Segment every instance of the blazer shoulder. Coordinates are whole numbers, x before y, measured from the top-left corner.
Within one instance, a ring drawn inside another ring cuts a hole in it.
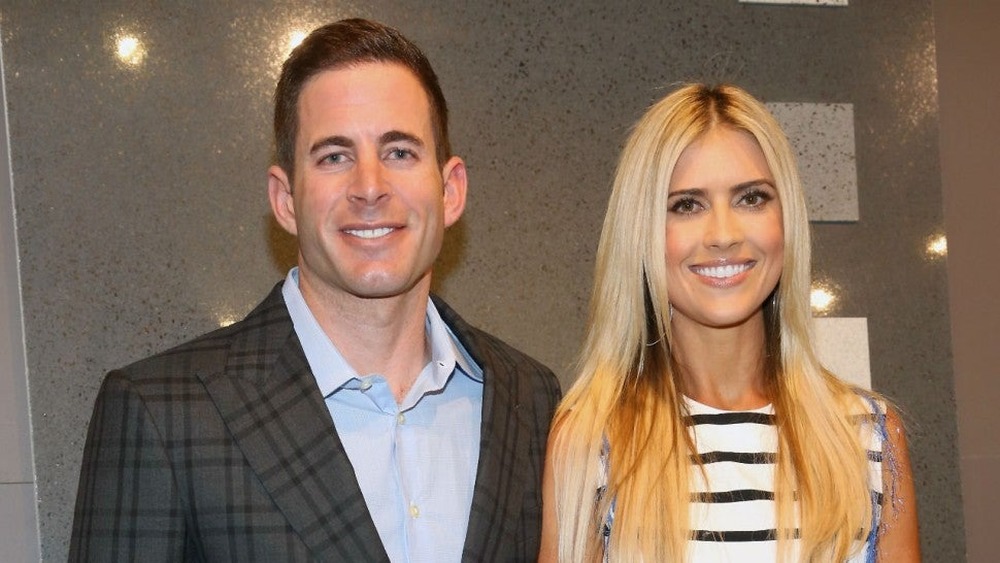
[[[499,379],[497,383],[520,388],[525,387],[546,397],[554,403],[562,396],[559,382],[552,370],[537,360],[495,336],[469,324],[440,297],[432,295],[432,299],[442,318],[466,348],[475,361],[491,375]]]
[[[113,371],[109,373],[139,385],[146,380],[157,380],[165,376],[181,378],[217,373],[224,370],[234,354],[244,358],[278,353],[292,331],[291,321],[280,292],[280,283],[245,318],[231,325],[217,329]]]

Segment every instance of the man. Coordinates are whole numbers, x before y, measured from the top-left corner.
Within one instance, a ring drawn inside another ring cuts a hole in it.
[[[108,375],[95,405],[81,472],[70,560],[329,561],[454,561],[533,560],[538,550],[540,527],[540,478],[549,422],[560,392],[551,371],[465,322],[443,302],[429,296],[432,264],[441,246],[444,229],[459,219],[466,201],[466,165],[449,151],[446,102],[425,55],[395,30],[367,20],[345,20],[315,30],[285,61],[275,95],[276,164],[268,170],[268,195],[277,222],[298,238],[298,265],[245,320]]]

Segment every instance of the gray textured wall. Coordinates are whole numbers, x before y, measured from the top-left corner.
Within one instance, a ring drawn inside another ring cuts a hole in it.
[[[766,101],[853,103],[860,221],[815,224],[815,274],[842,289],[835,316],[867,317],[873,387],[893,396],[909,414],[926,560],[958,561],[964,554],[944,262],[925,258],[925,239],[942,229],[933,26],[930,0],[883,0],[838,7],[752,5],[726,0],[672,2],[582,2],[557,6],[517,2],[338,2],[86,3],[10,0],[0,7],[5,63],[43,557],[52,561],[64,559],[85,429],[94,395],[104,371],[194,336],[245,313],[284,272],[289,246],[267,217],[264,170],[268,162],[269,99],[287,31],[347,16],[368,16],[397,26],[424,48],[436,66],[453,111],[453,143],[469,164],[472,190],[465,218],[450,235],[437,287],[466,317],[545,361],[570,381],[569,365],[581,337],[596,243],[616,154],[631,122],[673,82],[692,79],[739,82]],[[139,36],[148,53],[135,67],[115,60],[113,37],[122,31]]]

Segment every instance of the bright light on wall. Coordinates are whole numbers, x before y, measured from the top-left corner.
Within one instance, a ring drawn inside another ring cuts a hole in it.
[[[821,284],[814,284],[811,291],[810,298],[811,306],[814,313],[824,313],[830,310],[837,301],[837,296],[834,290],[828,286]]]
[[[297,47],[307,36],[307,32],[300,30],[295,30],[290,33],[289,36],[287,49],[287,53],[289,53]]]
[[[138,37],[131,35],[119,35],[115,42],[115,54],[120,61],[131,66],[136,66],[142,63],[146,55],[146,50],[143,44]]]
[[[933,258],[942,257],[946,257],[948,252],[947,243],[947,239],[945,235],[941,234],[942,235],[935,235],[929,239],[926,247],[928,255]]]

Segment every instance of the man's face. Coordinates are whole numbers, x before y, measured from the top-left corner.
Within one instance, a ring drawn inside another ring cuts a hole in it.
[[[321,72],[307,82],[300,95],[298,105],[298,134],[295,148],[294,185],[289,186],[287,173],[275,165],[269,171],[269,196],[277,221],[299,240],[300,286],[307,299],[334,300],[347,297],[378,298],[409,294],[416,288],[429,290],[431,266],[441,247],[444,229],[458,220],[464,208],[466,189],[465,163],[453,156],[440,168],[436,159],[429,100],[416,77],[403,66],[383,62]]]

